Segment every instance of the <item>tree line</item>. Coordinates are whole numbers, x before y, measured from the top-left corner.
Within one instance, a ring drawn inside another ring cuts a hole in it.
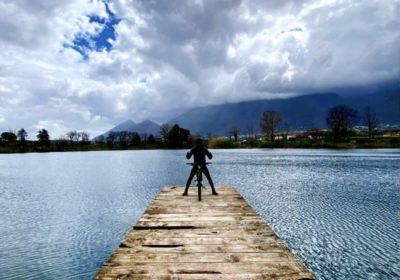
[[[371,107],[366,107],[362,116],[354,109],[344,105],[340,105],[334,107],[329,110],[325,119],[327,126],[330,130],[332,140],[335,142],[339,142],[348,138],[353,131],[354,125],[361,120],[363,124],[367,127],[368,137],[371,139],[378,126],[379,122],[376,114]],[[262,132],[271,142],[275,141],[275,137],[278,129],[283,122],[283,118],[277,111],[265,111],[262,115],[260,123],[260,127]],[[238,136],[233,135],[235,139]]]
[[[193,136],[189,130],[181,127],[177,124],[171,125],[165,124],[160,127],[159,136],[155,136],[151,134],[140,133],[131,131],[111,131],[105,135],[94,138],[91,142],[89,133],[85,131],[80,132],[75,130],[69,132],[55,140],[50,140],[50,133],[45,129],[41,129],[37,132],[35,141],[28,139],[28,134],[24,128],[21,129],[16,133],[12,131],[3,132],[0,136],[0,152],[20,152],[43,151],[61,151],[84,150],[130,149],[147,148],[187,148],[193,143]]]
[[[137,147],[142,144],[146,144],[157,145],[161,147],[170,148],[181,148],[188,147],[192,142],[192,136],[189,130],[181,127],[177,124],[171,125],[165,124],[160,127],[159,135],[155,136],[152,134],[141,133],[129,131],[111,131],[105,135],[102,135],[94,139],[96,143],[105,143],[110,146],[119,145],[125,147]]]
[[[0,135],[0,152],[21,152],[44,151],[58,151],[65,150],[68,146],[76,148],[86,145],[86,146],[90,144],[89,133],[85,131],[79,132],[75,131],[71,131],[62,136],[55,140],[51,140],[49,132],[44,128],[37,131],[34,139],[29,139],[27,131],[23,128],[22,128],[16,132],[10,131],[2,132]]]

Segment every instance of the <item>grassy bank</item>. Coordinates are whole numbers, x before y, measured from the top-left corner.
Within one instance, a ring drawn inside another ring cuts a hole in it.
[[[247,139],[239,141],[235,141],[228,138],[219,137],[210,139],[207,143],[207,146],[212,149],[224,149],[247,148],[321,148],[342,149],[365,148],[400,148],[400,137],[394,136],[392,137],[377,137],[370,139],[366,137],[353,137],[341,142],[335,142],[327,140],[317,140],[303,139],[289,140],[265,141],[253,139]],[[18,153],[41,152],[60,152],[83,151],[97,151],[120,150],[137,150],[190,148],[186,146],[172,147],[162,143],[143,143],[139,145],[133,146],[122,143],[60,143],[56,141],[50,143],[49,145],[43,146],[38,145],[36,141],[29,141],[24,145],[0,145],[0,153]]]
[[[333,148],[340,149],[363,148],[400,148],[400,137],[377,137],[372,139],[360,137],[354,137],[347,140],[348,141],[335,142],[328,140],[312,140],[308,139],[288,140],[264,141],[252,139],[248,139],[241,141],[235,141],[225,138],[215,138],[210,140],[207,147],[215,149],[222,148],[226,149],[229,148]]]

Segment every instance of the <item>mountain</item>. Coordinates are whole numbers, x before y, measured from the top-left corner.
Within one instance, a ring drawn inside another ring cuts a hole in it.
[[[135,124],[135,126],[133,126],[131,131],[134,131],[139,133],[140,134],[145,134],[149,135],[151,135],[149,134],[158,135],[160,130],[160,126],[156,123],[152,121],[148,120],[145,120],[145,121]]]
[[[96,139],[101,136],[107,137],[110,132],[126,131],[135,132],[139,133],[141,135],[145,134],[149,135],[152,134],[155,136],[159,134],[160,126],[156,123],[152,121],[148,120],[139,123],[135,123],[135,122],[131,120],[127,120],[110,129],[110,130],[100,135],[95,138]]]
[[[311,128],[322,128],[326,127],[325,118],[329,109],[337,105],[345,105],[357,109],[361,116],[366,106],[371,106],[375,111],[381,123],[390,124],[400,124],[400,89],[392,92],[381,92],[372,94],[360,95],[351,95],[331,93],[305,95],[284,99],[262,100],[241,102],[239,103],[229,103],[196,108],[190,110],[167,122],[170,124],[176,123],[185,128],[189,129],[193,133],[219,135],[229,135],[230,130],[233,126],[237,127],[242,134],[251,133],[260,131],[259,124],[262,113],[267,110],[271,110],[279,112],[288,126],[290,130],[305,130]]]
[[[133,121],[132,120],[128,120],[119,124],[111,129],[110,130],[109,132],[128,131],[134,131],[133,129],[135,128],[137,124]]]

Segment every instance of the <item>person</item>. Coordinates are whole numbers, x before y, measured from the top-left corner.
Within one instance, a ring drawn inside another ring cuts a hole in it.
[[[198,166],[199,164],[201,167],[202,171],[206,177],[212,189],[212,194],[215,195],[219,195],[216,191],[212,180],[210,174],[206,165],[206,155],[210,160],[213,157],[211,153],[205,146],[204,148],[203,142],[201,138],[200,138],[196,140],[196,146],[189,151],[186,155],[186,158],[189,159],[193,156],[194,160],[194,164],[187,181],[185,190],[182,196],[186,196],[188,193],[188,189],[194,176],[195,176]]]

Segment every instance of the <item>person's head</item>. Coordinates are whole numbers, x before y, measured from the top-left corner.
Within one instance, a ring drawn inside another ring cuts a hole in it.
[[[203,145],[203,140],[201,138],[197,138],[199,139],[196,139],[196,145],[199,146]]]

